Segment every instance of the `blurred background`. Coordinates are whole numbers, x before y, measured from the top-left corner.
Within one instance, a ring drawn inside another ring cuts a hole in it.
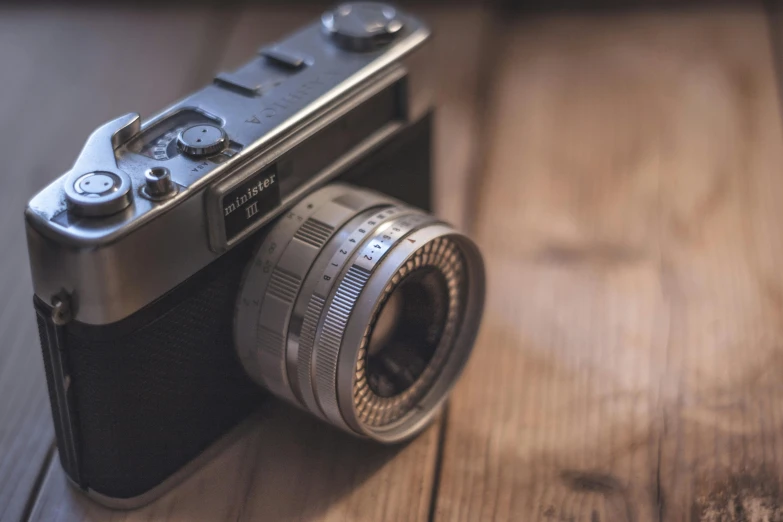
[[[315,19],[330,4],[310,2],[11,3],[0,5],[0,291],[0,520],[332,520],[703,521],[782,520],[783,391],[777,370],[783,368],[783,245],[780,234],[783,164],[778,56],[783,18],[777,2],[660,0],[399,2],[424,19],[435,31],[428,60],[436,78],[436,212],[476,236],[487,261],[489,292],[484,324],[473,359],[441,419],[419,439],[399,449],[378,448],[336,433],[282,405],[244,439],[173,492],[141,511],[113,514],[73,493],[67,486],[57,459],[33,310],[22,215],[26,202],[37,190],[70,168],[89,133],[99,124],[131,111],[146,117],[247,60],[261,46]]]

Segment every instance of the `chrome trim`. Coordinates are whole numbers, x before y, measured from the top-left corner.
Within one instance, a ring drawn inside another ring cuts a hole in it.
[[[316,397],[320,407],[330,422],[345,429],[351,429],[345,422],[345,418],[338,405],[337,388],[339,384],[337,377],[339,361],[345,357],[345,333],[354,316],[360,313],[368,303],[366,289],[368,281],[379,267],[385,264],[387,254],[404,245],[402,239],[413,231],[436,221],[433,216],[422,213],[412,213],[390,218],[382,222],[343,266],[340,279],[325,306],[325,311],[319,324],[313,356],[313,365],[315,369],[315,383]],[[383,285],[388,284],[388,278]]]
[[[289,380],[296,395],[303,407],[326,420],[325,416],[316,397],[313,384],[315,380],[314,353],[317,329],[324,312],[327,299],[332,292],[347,259],[356,251],[375,230],[377,226],[379,213],[389,217],[412,213],[412,209],[401,206],[393,206],[382,209],[375,209],[359,213],[340,230],[324,247],[322,252],[313,264],[298,296],[291,321],[292,326],[288,333],[287,361],[289,374]]]
[[[339,409],[343,420],[354,431],[381,442],[393,443],[410,438],[424,429],[447,398],[449,392],[458,379],[472,351],[483,313],[485,293],[485,278],[483,258],[474,242],[445,223],[432,223],[419,227],[394,246],[372,273],[362,292],[362,306],[356,307],[351,315],[344,333],[335,379]],[[442,236],[447,236],[460,247],[467,269],[465,277],[468,287],[464,301],[463,321],[455,336],[456,340],[447,356],[447,360],[430,389],[411,411],[394,423],[379,427],[366,426],[358,420],[355,410],[354,397],[355,367],[364,334],[383,296],[385,287],[398,270],[423,245]]]

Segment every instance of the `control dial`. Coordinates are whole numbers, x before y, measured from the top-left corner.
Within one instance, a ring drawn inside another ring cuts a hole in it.
[[[177,141],[179,149],[184,153],[192,157],[204,157],[213,155],[223,151],[228,147],[229,141],[225,132],[221,127],[209,124],[197,124],[186,128],[180,132]]]

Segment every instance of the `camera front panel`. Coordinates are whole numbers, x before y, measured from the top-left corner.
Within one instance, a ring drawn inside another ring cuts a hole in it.
[[[60,458],[71,480],[106,503],[125,507],[145,503],[187,473],[182,471],[217,440],[258,408],[268,395],[248,377],[236,355],[233,330],[235,306],[242,274],[264,235],[265,228],[239,244],[155,302],[120,322],[98,326],[72,321],[60,326],[53,322],[52,308],[39,299],[35,299]],[[429,210],[431,193],[430,146],[432,118],[431,113],[404,129],[339,176],[340,180],[379,191],[414,207]],[[69,375],[68,387],[60,378]]]

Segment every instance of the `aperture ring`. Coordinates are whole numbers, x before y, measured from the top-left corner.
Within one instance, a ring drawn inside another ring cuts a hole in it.
[[[340,275],[346,267],[348,262],[370,235],[387,220],[415,211],[402,206],[391,206],[371,213],[367,212],[355,226],[347,225],[352,230],[344,230],[346,235],[342,242],[335,249],[322,270],[316,273],[315,268],[311,271],[300,295],[300,299],[310,296],[305,313],[301,320],[301,328],[296,332],[296,321],[292,321],[292,326],[288,335],[288,346],[289,366],[292,362],[290,358],[295,355],[296,372],[289,372],[289,379],[296,397],[306,409],[326,419],[315,396],[313,354],[318,326],[322,319],[324,306],[328,297],[333,291]],[[301,308],[298,301],[295,308]],[[333,241],[337,239],[336,234]]]
[[[421,227],[437,221],[433,216],[419,213],[402,216],[380,225],[374,237],[367,241],[344,273],[328,305],[317,334],[313,361],[315,369],[315,382],[316,400],[327,419],[340,426],[346,425],[339,408],[337,396],[337,368],[344,333],[354,307],[358,301],[365,284],[375,268],[384,258],[394,245],[403,240],[407,235]]]

